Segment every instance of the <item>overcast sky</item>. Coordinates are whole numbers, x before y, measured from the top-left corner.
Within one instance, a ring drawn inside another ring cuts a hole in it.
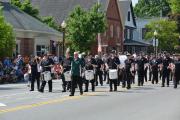
[[[133,6],[139,1],[137,0],[132,0]]]

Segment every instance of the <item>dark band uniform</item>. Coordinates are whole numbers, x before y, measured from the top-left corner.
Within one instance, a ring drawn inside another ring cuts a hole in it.
[[[43,69],[43,72],[48,71],[52,72],[51,71],[51,67],[49,66],[54,64],[54,63],[52,59],[50,58],[46,58],[48,59],[42,60],[41,65]],[[42,92],[44,92],[44,88],[46,84],[46,81],[43,80],[39,91]],[[52,92],[52,80],[49,80],[48,83],[49,88],[49,92]]]
[[[145,69],[144,68],[145,63],[147,63],[147,59],[144,57],[141,58],[136,61],[137,62],[137,66],[138,80],[138,86],[143,86],[144,82]]]
[[[96,62],[94,58],[90,58],[92,59],[86,59],[85,65],[85,69],[88,70],[93,70],[94,72],[94,68],[93,65],[96,65]],[[90,80],[92,88],[93,93],[95,90],[95,79],[91,80]],[[85,80],[85,92],[88,92],[89,80]]]
[[[111,56],[107,61],[107,62],[109,69],[118,69],[118,64],[119,66],[120,62],[119,58],[115,56],[115,57],[112,58]],[[110,91],[112,91],[113,90],[112,85],[113,83],[114,85],[114,91],[117,91],[117,82],[118,80],[117,79],[113,80],[109,79],[110,83],[109,86],[110,84]]]
[[[180,79],[180,60],[176,62],[175,63],[175,68],[174,81],[174,88],[177,88],[178,83],[179,85]]]
[[[71,70],[71,58],[65,58],[62,63],[62,64],[64,71],[62,72],[64,73]],[[66,82],[64,75],[65,74],[62,74],[62,79],[63,85],[62,83],[63,91],[61,92],[66,92],[66,87],[67,85],[67,89],[68,91],[71,87],[71,82]]]

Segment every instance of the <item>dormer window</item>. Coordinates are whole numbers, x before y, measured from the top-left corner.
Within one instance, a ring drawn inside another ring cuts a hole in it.
[[[128,21],[130,21],[130,11],[128,11]]]

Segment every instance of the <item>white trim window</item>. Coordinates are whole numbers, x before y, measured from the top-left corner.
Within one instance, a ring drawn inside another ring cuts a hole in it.
[[[127,29],[127,39],[130,39],[130,29]]]
[[[114,35],[114,26],[112,24],[110,27],[110,35],[112,39]]]
[[[47,47],[44,45],[36,45],[36,55],[39,56],[43,55],[43,54],[47,53]]]

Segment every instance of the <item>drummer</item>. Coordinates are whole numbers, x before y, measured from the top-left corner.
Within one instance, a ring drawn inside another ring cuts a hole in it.
[[[71,70],[71,62],[70,51],[67,49],[65,58],[64,59],[62,62],[62,64],[64,71],[63,69],[62,79],[63,85],[62,83],[63,91],[61,92],[66,92],[66,87],[67,85],[67,90],[70,90],[71,86],[71,81],[66,81],[64,75],[64,73]]]
[[[48,55],[44,55],[44,57],[41,63],[42,68],[43,72],[47,71],[51,72],[51,67],[53,67],[54,63],[51,57],[49,56],[51,56],[49,53]],[[46,82],[47,81],[43,80],[41,86],[39,90],[39,92],[44,92],[44,88],[46,84]],[[50,92],[52,92],[52,79],[48,81],[49,91]]]
[[[125,82],[124,80],[125,84],[124,82],[123,85],[126,86],[126,82],[127,82],[127,89],[130,89],[131,87],[131,81],[133,77],[133,74],[131,68],[134,68],[132,67],[133,65],[133,60],[131,58],[131,54],[127,53],[127,60],[125,60]]]
[[[95,59],[92,57],[92,54],[89,54],[86,59],[85,62],[85,70],[92,70],[94,72],[95,67],[96,63]],[[86,80],[86,76],[85,79],[85,91],[83,92],[88,92],[89,80]],[[91,79],[93,80],[90,80],[92,88],[93,93],[95,90],[95,79]]]
[[[119,58],[115,55],[115,51],[112,51],[109,58],[108,57],[107,64],[109,69],[113,69],[117,70],[120,64]],[[109,83],[110,87],[110,93],[111,91],[112,93],[113,89],[112,85],[114,84],[114,91],[118,91],[117,90],[117,79],[119,78],[115,79],[110,79],[109,77],[110,85]]]

